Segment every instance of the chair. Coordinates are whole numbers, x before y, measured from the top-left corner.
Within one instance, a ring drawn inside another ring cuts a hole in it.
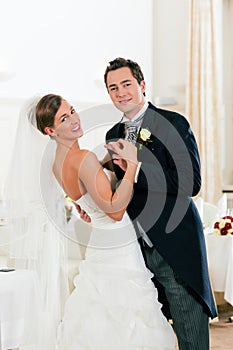
[[[204,202],[203,205],[203,226],[206,228],[212,228],[216,219],[217,219],[218,208],[217,206],[212,204],[208,202]]]

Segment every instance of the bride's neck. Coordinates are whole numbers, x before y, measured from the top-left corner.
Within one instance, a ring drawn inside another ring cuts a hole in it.
[[[57,148],[60,150],[64,149],[65,150],[69,149],[70,150],[80,149],[79,145],[77,140],[71,142],[62,140],[63,141],[59,140],[56,140],[57,144]]]

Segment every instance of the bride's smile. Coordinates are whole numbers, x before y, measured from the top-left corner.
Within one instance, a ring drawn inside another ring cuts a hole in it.
[[[79,125],[72,129],[73,132],[78,132],[76,131],[80,130],[80,126]]]

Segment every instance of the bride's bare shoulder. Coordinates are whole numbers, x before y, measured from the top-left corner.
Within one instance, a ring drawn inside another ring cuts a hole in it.
[[[75,165],[80,164],[80,162],[87,164],[99,163],[99,161],[96,155],[96,154],[89,150],[85,149],[82,149],[77,152],[74,152],[74,153],[70,155],[69,160],[71,164]]]

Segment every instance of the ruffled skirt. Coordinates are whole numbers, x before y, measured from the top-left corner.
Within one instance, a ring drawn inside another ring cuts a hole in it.
[[[175,350],[175,336],[171,326],[161,312],[161,305],[157,299],[157,292],[151,280],[153,276],[144,263],[138,242],[133,242],[127,246],[116,249],[99,250],[92,249],[87,251],[86,260],[81,262],[78,275],[74,279],[75,288],[67,301],[63,318],[58,331],[58,350],[65,350]]]

